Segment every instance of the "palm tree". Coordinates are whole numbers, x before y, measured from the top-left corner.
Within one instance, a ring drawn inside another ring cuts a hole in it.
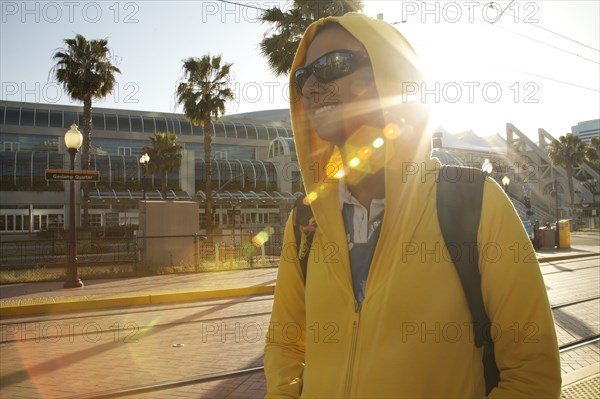
[[[586,147],[585,153],[585,157],[587,161],[591,163],[596,169],[600,169],[600,136],[595,136],[597,137],[593,137]]]
[[[585,145],[580,139],[580,138],[572,134],[567,134],[564,136],[560,136],[558,141],[552,141],[549,151],[549,156],[554,166],[561,166],[566,170],[571,203],[571,207],[574,208],[574,198],[573,179],[575,168],[579,167],[584,162],[585,149]]]
[[[212,157],[211,150],[213,129],[211,121],[217,121],[225,112],[225,102],[235,99],[231,89],[230,70],[232,64],[228,63],[221,65],[221,56],[205,55],[201,58],[191,57],[183,60],[182,73],[176,92],[176,100],[179,105],[183,105],[184,115],[196,126],[200,125],[204,132],[204,159],[206,179],[205,191],[206,195],[205,207],[206,225],[207,235],[211,236],[213,223],[212,208],[212,174],[211,163]]]
[[[182,161],[182,156],[181,152],[183,147],[176,142],[177,138],[175,134],[171,133],[156,132],[150,139],[150,146],[145,146],[142,151],[149,155],[148,170],[151,173],[159,173],[161,184],[161,191],[166,197],[167,185],[167,173],[179,169]]]
[[[121,71],[110,62],[110,51],[107,45],[109,41],[102,39],[89,41],[82,35],[78,34],[72,39],[64,39],[66,47],[56,50],[52,58],[57,61],[50,73],[54,75],[59,84],[61,84],[65,91],[73,100],[82,101],[84,118],[83,123],[82,170],[89,169],[92,124],[91,122],[92,100],[106,98],[112,91],[116,80],[114,75]],[[89,190],[88,184],[83,184],[84,195],[82,227],[89,227],[87,198]]]
[[[268,62],[273,72],[278,76],[289,74],[292,65],[293,59],[304,31],[313,22],[323,17],[330,16],[339,16],[352,11],[362,11],[363,5],[361,0],[295,0],[293,8],[285,12],[276,6],[265,11],[260,18],[262,22],[269,23],[274,25],[264,36],[260,44],[261,53],[268,58]]]

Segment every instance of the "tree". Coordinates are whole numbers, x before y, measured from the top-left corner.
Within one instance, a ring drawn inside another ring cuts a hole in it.
[[[574,208],[574,197],[573,180],[575,168],[579,167],[584,162],[585,145],[578,137],[572,134],[566,134],[566,136],[560,136],[558,141],[553,141],[549,150],[549,156],[554,166],[561,166],[566,170],[571,203],[571,207]]]
[[[78,34],[72,39],[64,39],[65,48],[57,49],[52,57],[57,63],[50,71],[72,100],[82,101],[84,118],[83,123],[82,167],[85,171],[89,168],[92,124],[91,120],[92,100],[105,98],[112,92],[115,82],[115,74],[121,71],[111,63],[107,39],[102,39],[89,41],[82,35]],[[84,195],[82,227],[89,227],[88,206],[87,200],[89,189],[88,184],[83,184]]]
[[[293,8],[285,12],[276,6],[265,11],[260,18],[262,22],[274,25],[264,36],[259,46],[262,54],[267,57],[270,68],[278,76],[285,75],[290,72],[293,60],[301,38],[304,32],[309,25],[320,18],[328,16],[340,16],[352,11],[362,11],[363,5],[361,0],[295,0]]]
[[[600,136],[595,136],[597,137],[593,137],[586,147],[585,152],[585,156],[586,160],[592,164],[596,169],[600,169]]]
[[[230,70],[232,64],[228,63],[221,65],[221,56],[205,55],[201,58],[191,57],[183,60],[182,75],[176,90],[176,100],[178,104],[183,106],[184,114],[195,126],[200,125],[204,132],[204,159],[206,179],[205,191],[206,195],[205,207],[206,225],[207,234],[211,236],[213,223],[212,206],[212,170],[211,166],[212,156],[211,150],[213,130],[212,121],[217,121],[225,112],[225,102],[235,99],[231,89]]]
[[[142,151],[149,155],[148,170],[151,173],[159,173],[161,184],[161,191],[166,197],[167,185],[167,173],[173,171],[178,170],[181,164],[182,158],[181,152],[183,147],[177,143],[177,139],[176,135],[172,133],[156,132],[150,139],[150,146],[145,146]]]

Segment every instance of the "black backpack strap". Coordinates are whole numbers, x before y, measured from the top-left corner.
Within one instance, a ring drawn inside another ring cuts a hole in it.
[[[299,262],[301,267],[301,271],[303,276],[304,282],[306,284],[308,258],[314,235],[314,229],[316,228],[311,207],[304,203],[305,194],[303,194],[296,199],[292,213],[292,217],[295,239]]]
[[[491,337],[491,323],[484,306],[482,293],[477,244],[477,236],[480,220],[485,176],[483,172],[477,169],[446,165],[441,168],[438,181],[436,203],[439,223],[446,246],[453,261],[462,285],[472,317],[475,343],[477,347],[483,346],[483,357],[484,373],[486,384],[486,395],[490,393],[492,389],[498,385],[499,373],[495,359],[494,348],[494,343]]]

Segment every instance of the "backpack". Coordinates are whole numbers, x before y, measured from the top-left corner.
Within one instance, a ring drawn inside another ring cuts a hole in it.
[[[454,264],[462,285],[473,321],[474,338],[476,347],[483,347],[483,363],[487,396],[499,383],[499,372],[495,359],[494,346],[490,331],[491,323],[484,306],[481,285],[481,277],[478,266],[477,236],[480,220],[485,173],[478,169],[448,165],[443,165],[438,175],[436,205],[439,223],[446,247]],[[303,278],[306,285],[307,266],[310,249],[316,228],[316,224],[310,206],[304,203],[302,194],[296,201],[292,213],[295,239]]]

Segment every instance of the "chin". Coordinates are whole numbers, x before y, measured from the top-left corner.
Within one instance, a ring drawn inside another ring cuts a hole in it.
[[[312,118],[310,122],[320,139],[337,144],[343,143],[345,135],[344,132],[344,124],[340,118],[335,115],[323,115],[319,117]]]
[[[343,128],[336,124],[331,123],[329,124],[322,124],[314,128],[319,138],[337,145],[339,145],[344,142],[345,136],[343,132]]]

